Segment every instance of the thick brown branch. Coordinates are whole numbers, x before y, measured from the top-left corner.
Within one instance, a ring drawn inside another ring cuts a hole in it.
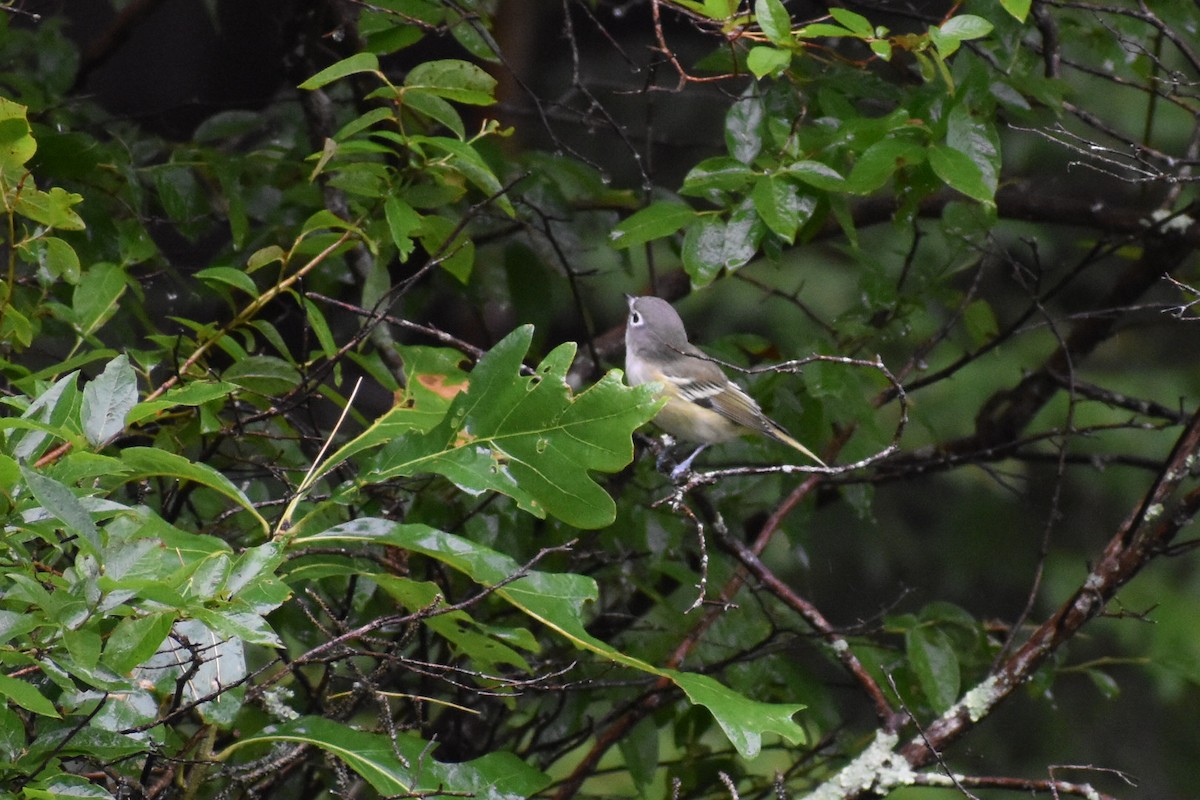
[[[1188,465],[1200,449],[1200,411],[1197,411],[1178,440],[1164,468],[1141,502],[1114,535],[1084,582],[1054,615],[1041,624],[1023,645],[984,682],[947,713],[926,728],[925,738],[913,739],[899,753],[914,768],[928,764],[935,758],[934,751],[942,749],[969,730],[1034,673],[1057,648],[1074,636],[1082,626],[1101,612],[1109,600],[1153,558],[1164,550],[1178,533],[1200,510],[1200,488],[1189,492],[1169,514],[1166,507],[1170,497],[1189,473]]]

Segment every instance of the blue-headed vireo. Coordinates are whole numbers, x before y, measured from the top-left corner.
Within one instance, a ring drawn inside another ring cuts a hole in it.
[[[706,445],[724,442],[748,433],[758,433],[790,446],[825,467],[822,461],[778,424],[766,416],[754,399],[727,377],[720,366],[689,342],[682,320],[670,304],[658,297],[626,295],[629,310],[626,329],[626,376],[631,386],[655,381],[662,385],[667,401],[654,420],[659,427],[678,438],[698,443],[700,447],[675,469],[672,477],[678,477]]]

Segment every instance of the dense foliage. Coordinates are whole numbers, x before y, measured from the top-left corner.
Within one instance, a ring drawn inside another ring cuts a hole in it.
[[[522,3],[473,0],[56,4],[0,2],[0,171],[5,269],[0,289],[0,797],[895,797],[987,796],[1171,797],[1194,787],[1200,644],[1191,520],[1200,506],[1194,463],[1200,444],[1194,167],[1200,150],[1200,14],[1184,5],[1054,0],[815,4],[766,0]],[[794,453],[764,438],[715,447],[673,482],[675,452],[647,425],[660,406],[653,385],[626,387],[620,370],[625,291],[676,300],[693,333],[780,422],[832,466],[789,463]],[[213,87],[230,82],[230,52],[258,60],[222,90],[162,92],[162,80]],[[221,55],[207,66],[185,60],[187,36]]]

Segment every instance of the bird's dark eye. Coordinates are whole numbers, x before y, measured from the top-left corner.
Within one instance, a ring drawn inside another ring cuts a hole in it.
[[[631,311],[629,319],[631,325],[638,326],[642,325],[642,318],[639,312],[635,311]]]

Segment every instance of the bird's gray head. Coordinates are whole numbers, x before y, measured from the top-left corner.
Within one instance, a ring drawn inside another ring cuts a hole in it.
[[[627,348],[640,351],[663,348],[679,351],[688,343],[686,330],[680,317],[669,303],[659,297],[626,295],[629,311],[627,319],[626,336]]]

